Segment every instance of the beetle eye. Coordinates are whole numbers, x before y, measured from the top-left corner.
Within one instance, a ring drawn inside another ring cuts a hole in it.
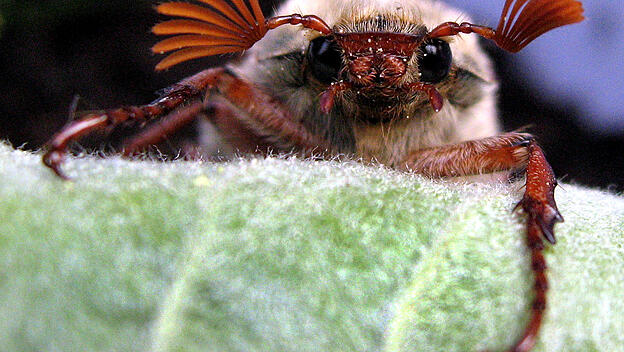
[[[438,83],[448,76],[451,67],[452,59],[452,53],[449,44],[441,39],[434,38],[426,41],[420,48],[420,55],[418,60],[419,70],[421,75],[419,79],[423,82],[432,83]]]
[[[319,81],[322,83],[327,84],[337,81],[338,75],[342,65],[341,50],[332,37],[326,36],[322,36],[314,39],[310,42],[307,53],[307,58],[311,74]]]

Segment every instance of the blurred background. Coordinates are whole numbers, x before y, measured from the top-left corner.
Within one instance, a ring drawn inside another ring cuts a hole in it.
[[[150,27],[161,19],[153,10],[154,0],[14,0],[0,0],[0,139],[8,139],[13,145],[35,150],[67,122],[69,107],[75,94],[83,97],[78,109],[86,110],[147,103],[156,97],[156,91],[206,67],[216,63],[210,59],[196,60],[158,74],[152,69],[160,58],[151,54],[150,48],[158,39],[150,33]],[[502,85],[500,92],[500,108],[505,130],[511,130],[528,125],[543,146],[559,178],[572,182],[624,192],[624,23],[624,1],[583,0],[586,10],[587,21],[547,33],[516,55],[506,54],[488,43],[484,44],[495,60]],[[504,0],[447,0],[471,16],[475,23],[496,26]],[[260,0],[265,13],[270,13],[276,2]]]

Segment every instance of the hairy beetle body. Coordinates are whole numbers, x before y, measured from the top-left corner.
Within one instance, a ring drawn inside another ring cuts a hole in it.
[[[400,100],[386,106],[369,107],[359,103],[355,96],[359,92],[350,92],[338,98],[334,108],[327,114],[320,112],[319,97],[326,87],[315,80],[306,70],[305,54],[309,42],[320,34],[299,27],[283,26],[267,33],[264,39],[247,51],[241,63],[230,66],[234,72],[264,88],[287,106],[292,115],[316,133],[325,137],[343,153],[352,154],[367,161],[375,161],[396,168],[411,150],[448,144],[495,135],[500,132],[497,119],[496,98],[497,84],[490,60],[479,46],[477,37],[469,36],[449,41],[453,55],[453,70],[451,76],[439,85],[440,94],[447,97],[443,109],[437,113],[430,109],[426,95],[418,94],[409,101]],[[324,19],[328,25],[339,32],[419,33],[425,28],[431,29],[440,23],[465,17],[459,12],[439,2],[427,1],[333,1],[329,0],[313,1],[291,0],[278,9],[277,14],[302,13],[313,13]],[[406,80],[418,81],[417,54],[409,58]]]

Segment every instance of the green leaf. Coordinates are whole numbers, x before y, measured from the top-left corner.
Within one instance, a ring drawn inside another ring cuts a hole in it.
[[[453,351],[502,350],[518,338],[527,319],[532,293],[532,279],[524,242],[523,216],[511,211],[521,194],[521,184],[466,184],[438,181],[356,163],[275,158],[240,160],[224,163],[129,161],[118,158],[70,158],[64,166],[73,181],[63,182],[41,164],[39,155],[15,150],[0,144],[0,303],[0,345],[7,351],[103,350],[126,351]],[[559,242],[546,250],[550,284],[548,308],[537,351],[624,351],[624,301],[620,298],[624,288],[624,199],[615,195],[566,184],[556,195],[566,222],[556,226]]]

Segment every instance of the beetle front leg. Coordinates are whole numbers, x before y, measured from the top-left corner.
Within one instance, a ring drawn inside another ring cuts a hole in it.
[[[327,140],[310,132],[308,128],[294,118],[287,108],[263,89],[239,77],[234,73],[226,69],[211,77],[204,99],[204,110],[209,121],[222,131],[226,140],[231,143],[234,148],[244,152],[258,152],[267,151],[272,149],[284,151],[295,151],[305,156],[334,156],[335,152]],[[128,150],[133,151],[148,144],[146,141],[158,142],[159,131],[170,133],[173,126],[179,121],[187,121],[187,117],[176,112],[165,119],[173,122],[163,124],[140,134],[138,139],[132,141],[128,146]],[[184,108],[179,111],[184,114],[190,108]]]
[[[48,150],[43,157],[44,164],[53,170],[60,178],[68,179],[60,169],[69,144],[80,137],[100,129],[121,124],[127,121],[135,121],[140,122],[157,118],[170,112],[187,102],[202,96],[206,88],[211,86],[215,77],[225,70],[218,68],[206,70],[185,79],[167,89],[164,95],[150,104],[139,106],[130,106],[106,110],[96,113],[91,113],[80,119],[69,123],[47,143]]]
[[[318,156],[329,157],[334,156],[337,152],[326,139],[313,133],[292,115],[286,107],[261,88],[237,76],[231,72],[226,71],[215,79],[213,94],[217,94],[236,109],[220,106],[227,110],[220,116],[212,116],[214,124],[221,125],[241,125],[251,134],[283,151],[294,150],[305,156]]]
[[[169,136],[188,124],[200,117],[206,119],[211,123],[221,132],[221,136],[234,151],[245,154],[268,154],[276,147],[261,138],[253,128],[247,127],[240,116],[245,113],[236,109],[230,104],[219,99],[209,99],[208,104],[198,101],[175,111],[132,137],[123,143],[123,156],[131,156],[149,146],[155,145],[162,142]]]
[[[226,101],[213,101],[206,109],[206,118],[214,125],[225,142],[235,152],[241,154],[254,154],[267,155],[275,151],[276,146],[267,140],[266,136],[260,135],[257,129],[244,122],[250,117],[244,116],[245,113],[234,108],[231,104]]]
[[[164,96],[148,105],[123,107],[90,114],[78,120],[69,123],[47,143],[48,150],[43,157],[44,164],[52,169],[58,176],[67,179],[60,168],[69,143],[91,132],[111,126],[115,126],[127,121],[144,121],[158,118],[173,111],[184,104],[200,98],[209,98],[216,92],[244,113],[236,116],[241,122],[255,131],[258,136],[271,136],[271,142],[284,149],[291,148],[302,152],[306,155],[334,155],[332,149],[326,140],[313,134],[289,114],[286,108],[261,89],[249,83],[223,68],[213,68],[201,72],[181,81],[168,89]],[[177,117],[183,120],[184,107]],[[192,109],[187,109],[186,113],[197,107],[191,103]]]
[[[531,318],[520,341],[513,347],[512,352],[523,352],[530,351],[536,342],[546,304],[546,292],[548,288],[547,278],[545,274],[546,264],[542,251],[543,247],[542,236],[555,245],[554,225],[558,222],[563,222],[563,218],[558,210],[554,197],[554,190],[557,184],[552,168],[547,161],[541,148],[531,139],[527,146],[529,154],[526,176],[526,188],[522,199],[518,204],[528,216],[527,223],[527,244],[531,252],[531,263],[535,278],[534,286],[536,295],[533,302]]]
[[[145,130],[139,133],[123,143],[123,156],[131,156],[143,148],[160,143],[169,136],[193,121],[204,109],[204,104],[200,101],[195,101],[189,105],[175,111],[166,116],[161,120],[150,126]]]
[[[408,170],[434,177],[457,177],[501,171],[526,170],[526,188],[523,198],[518,204],[528,216],[527,223],[527,245],[531,252],[531,265],[534,275],[535,297],[533,301],[531,317],[520,340],[509,350],[513,352],[528,352],[535,345],[546,305],[546,295],[548,284],[545,273],[546,265],[543,253],[543,238],[554,244],[555,240],[553,229],[555,223],[564,221],[557,208],[554,198],[554,190],[557,184],[554,174],[541,149],[531,135],[523,133],[508,133],[498,136],[447,146],[418,150],[408,155],[402,166]]]

